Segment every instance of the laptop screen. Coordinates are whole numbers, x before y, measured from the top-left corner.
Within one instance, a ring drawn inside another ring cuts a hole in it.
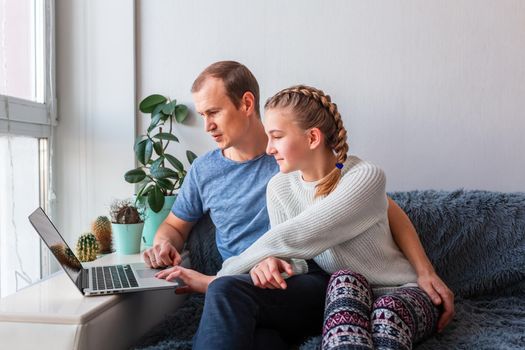
[[[82,266],[80,262],[68,246],[46,214],[41,208],[37,208],[29,217],[29,220],[37,232],[48,247],[64,270],[69,276],[82,293],[81,276]]]

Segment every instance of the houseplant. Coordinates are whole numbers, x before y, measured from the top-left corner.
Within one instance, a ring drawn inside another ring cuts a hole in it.
[[[111,221],[105,216],[98,216],[92,223],[91,227],[91,231],[96,238],[99,244],[99,252],[103,254],[107,254],[112,252],[112,240]]]
[[[144,222],[142,217],[138,209],[134,204],[132,200],[126,199],[128,200],[116,200],[111,204],[110,209],[111,225],[117,253],[124,254],[135,254],[140,252],[140,248],[142,233]]]
[[[138,190],[136,196],[136,202],[143,206],[145,213],[145,225],[143,235],[146,246],[152,245],[154,235],[158,227],[169,213],[176,197],[174,193],[182,184],[187,173],[181,161],[167,152],[168,145],[172,142],[179,142],[178,138],[173,134],[173,122],[182,123],[188,117],[188,108],[184,105],[158,94],[153,94],[143,99],[139,105],[139,109],[142,113],[150,115],[150,124],[146,133],[139,136],[134,146],[135,156],[140,166],[125,173],[125,180],[130,183],[138,184]],[[187,161],[191,164],[197,156],[192,151],[186,150]]]

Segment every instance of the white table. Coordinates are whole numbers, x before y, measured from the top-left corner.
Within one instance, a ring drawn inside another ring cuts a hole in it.
[[[174,312],[184,300],[186,296],[176,295],[172,289],[92,297],[84,297],[73,284],[66,274],[61,271],[51,277],[14,294],[0,299],[0,349],[68,349],[126,349],[133,345],[149,330],[164,319],[165,315]],[[97,265],[120,264],[141,261],[140,255],[118,255],[114,253],[98,259],[90,264]],[[187,259],[183,265],[188,264]]]

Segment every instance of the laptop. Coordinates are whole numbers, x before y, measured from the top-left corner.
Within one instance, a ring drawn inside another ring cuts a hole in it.
[[[68,246],[52,222],[42,209],[38,208],[29,216],[29,220],[35,229],[47,246],[51,251],[59,263],[81,293],[85,296],[105,295],[150,290],[173,288],[180,287],[183,283],[177,280],[169,282],[163,279],[158,279],[153,275],[160,270],[150,268],[144,263],[134,263],[118,265],[99,266],[84,268],[79,260]]]

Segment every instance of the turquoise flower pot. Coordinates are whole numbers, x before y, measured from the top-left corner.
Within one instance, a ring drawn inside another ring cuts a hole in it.
[[[169,214],[174,203],[176,198],[176,194],[171,196],[166,196],[163,208],[157,213],[152,210],[146,205],[145,213],[144,214],[145,218],[144,227],[142,234],[142,238],[144,243],[146,247],[151,247],[153,244],[153,240],[156,232],[161,223],[164,221]]]
[[[116,252],[119,254],[136,254],[140,252],[142,232],[143,231],[144,223],[130,224],[118,224],[112,223],[112,230],[113,238],[115,245]]]

